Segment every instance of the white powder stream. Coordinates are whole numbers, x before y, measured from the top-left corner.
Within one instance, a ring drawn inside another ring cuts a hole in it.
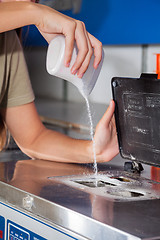
[[[97,167],[96,154],[96,149],[94,135],[94,130],[92,117],[91,110],[88,98],[86,95],[84,96],[86,103],[87,109],[89,121],[90,123],[90,136],[93,143],[93,154],[94,166],[93,164],[95,175],[97,175],[98,171]]]

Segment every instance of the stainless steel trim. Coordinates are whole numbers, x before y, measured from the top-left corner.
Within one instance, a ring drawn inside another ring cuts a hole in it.
[[[101,239],[102,240],[110,239],[115,240],[139,240],[140,238],[124,232],[114,228],[114,227],[101,223],[95,220],[83,215],[59,205],[46,200],[31,194],[2,182],[0,182],[0,199],[8,204],[12,204],[14,206],[19,206],[20,209],[26,210],[31,213],[43,218],[48,221],[64,228],[67,230],[71,231],[86,237],[87,238],[93,240]],[[31,209],[25,208],[23,202],[26,197],[32,198],[32,205]]]

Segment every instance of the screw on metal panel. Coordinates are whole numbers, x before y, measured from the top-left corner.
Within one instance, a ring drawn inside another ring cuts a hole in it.
[[[33,205],[34,198],[28,195],[27,196],[23,198],[23,207],[26,209],[31,210],[31,209]]]
[[[118,83],[114,82],[112,83],[113,87],[116,87],[118,85],[116,84]]]

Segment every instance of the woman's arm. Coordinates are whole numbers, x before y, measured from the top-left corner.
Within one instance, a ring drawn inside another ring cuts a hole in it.
[[[3,2],[1,3],[0,4],[0,18],[1,22],[0,27],[0,32],[3,32],[11,30],[28,25],[36,24],[36,15],[34,19],[35,5],[36,4],[29,2]]]
[[[4,118],[9,129],[13,137],[23,152],[30,156],[32,158],[43,159],[62,162],[73,162],[86,163],[93,162],[93,154],[92,141],[83,140],[79,140],[71,138],[58,132],[46,129],[41,122],[36,110],[34,103],[33,102],[22,106],[8,108],[4,114]],[[97,159],[98,162],[103,162],[108,161],[118,154],[118,148],[116,132],[115,128],[113,115],[114,111],[114,102],[112,101],[107,111],[99,123],[96,130],[95,138]]]
[[[94,67],[97,68],[102,56],[102,46],[101,42],[88,33],[83,22],[73,19],[53,9],[43,5],[32,2],[26,1],[16,1],[11,2],[0,2],[0,33],[28,25],[35,25],[43,36],[49,42],[58,34],[63,34],[66,40],[65,57],[64,63],[66,67],[69,66],[71,59],[74,43],[76,41],[78,49],[78,53],[77,58],[71,70],[73,74],[77,73],[78,77],[82,77],[88,66],[92,55],[94,50],[95,59],[94,62]]]

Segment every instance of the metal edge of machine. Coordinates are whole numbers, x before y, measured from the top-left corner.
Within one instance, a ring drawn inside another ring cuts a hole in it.
[[[101,240],[105,240],[106,236],[110,239],[115,240],[113,239],[126,240],[140,240],[141,238],[134,236],[130,234],[117,229],[111,226],[102,223],[96,220],[66,208],[57,204],[36,196],[3,182],[0,182],[0,202],[8,204],[12,207],[26,212],[27,215],[36,215],[37,218],[44,219],[52,225],[56,225],[67,230],[79,235],[86,237],[88,237],[83,239],[96,239],[100,238]]]

